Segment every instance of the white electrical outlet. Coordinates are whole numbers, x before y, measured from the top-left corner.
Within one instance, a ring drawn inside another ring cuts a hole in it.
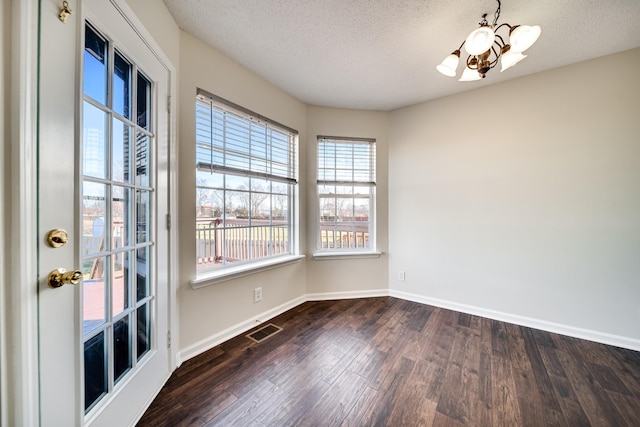
[[[259,287],[254,289],[254,303],[260,302],[262,299],[262,287]]]
[[[397,280],[403,282],[405,281],[405,272],[403,271],[398,271],[397,276]]]

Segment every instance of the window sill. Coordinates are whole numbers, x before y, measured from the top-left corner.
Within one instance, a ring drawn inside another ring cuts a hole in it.
[[[191,287],[197,289],[234,279],[250,275],[295,263],[305,258],[305,255],[290,255],[286,256],[271,259],[237,266],[233,266],[211,272],[190,281]]]
[[[379,251],[374,251],[350,252],[344,251],[346,252],[318,252],[313,254],[312,256],[314,260],[324,260],[347,259],[356,259],[379,258],[383,253]]]

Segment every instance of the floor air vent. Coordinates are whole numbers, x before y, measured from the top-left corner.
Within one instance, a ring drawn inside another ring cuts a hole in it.
[[[270,323],[255,331],[245,336],[257,343],[259,343],[265,340],[283,330],[282,328]]]

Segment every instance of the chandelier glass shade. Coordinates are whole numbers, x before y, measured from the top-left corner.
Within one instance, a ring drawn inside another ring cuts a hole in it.
[[[464,46],[466,51],[471,55],[479,55],[489,50],[494,43],[495,39],[495,34],[492,28],[488,26],[481,26],[471,32],[465,41]]]
[[[538,26],[518,25],[510,28],[509,37],[512,51],[520,53],[532,46],[537,40],[541,33],[541,28]]]
[[[499,63],[501,64],[501,73],[527,57],[523,52],[532,46],[540,36],[542,29],[538,26],[501,24],[497,25],[501,9],[501,1],[497,0],[498,6],[493,24],[489,24],[486,19],[487,14],[484,14],[479,28],[472,31],[458,49],[445,58],[436,68],[441,73],[446,76],[455,77],[460,60],[461,51],[462,47],[468,55],[462,75],[459,81],[472,81],[479,80],[485,77],[487,72]],[[509,32],[503,36],[497,33],[504,28],[508,28]]]

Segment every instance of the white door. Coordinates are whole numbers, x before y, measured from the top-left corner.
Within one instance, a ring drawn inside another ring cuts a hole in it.
[[[39,302],[40,421],[42,426],[102,425],[109,426],[131,426],[170,374],[168,327],[168,288],[169,244],[166,218],[168,213],[168,99],[169,71],[149,48],[126,16],[128,8],[121,0],[88,0],[68,5],[74,9],[64,24],[57,18],[62,1],[42,0],[41,5],[38,150],[38,226]],[[71,273],[59,275],[58,280],[74,281],[81,277],[80,283],[51,288],[47,276],[60,267]],[[66,244],[56,248],[65,238],[57,237],[49,244],[47,237],[50,231],[63,228],[69,234]]]

